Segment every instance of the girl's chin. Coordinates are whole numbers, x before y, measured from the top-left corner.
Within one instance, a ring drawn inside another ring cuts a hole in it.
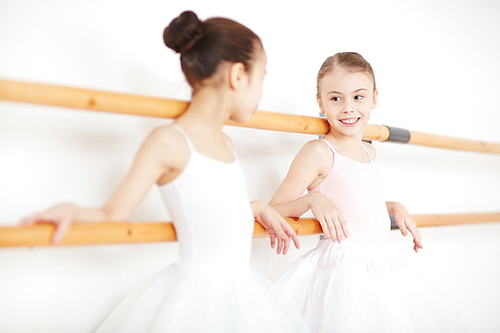
[[[363,133],[365,128],[360,125],[362,124],[358,124],[355,126],[342,126],[344,125],[336,126],[330,126],[333,130],[340,134],[347,136],[355,136],[359,134],[360,132]]]
[[[245,115],[241,115],[230,117],[230,120],[234,121],[234,122],[242,124],[248,122],[251,118],[255,112],[254,110],[253,112]]]

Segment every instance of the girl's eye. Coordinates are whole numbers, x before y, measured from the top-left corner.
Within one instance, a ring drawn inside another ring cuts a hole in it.
[[[331,100],[337,102],[335,101],[340,101],[340,98],[338,97],[332,97]]]
[[[357,95],[353,98],[356,100],[360,100],[363,99],[363,95]]]

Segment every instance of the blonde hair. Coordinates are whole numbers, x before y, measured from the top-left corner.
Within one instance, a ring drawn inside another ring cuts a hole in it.
[[[373,81],[374,87],[374,92],[376,89],[376,85],[374,73],[372,66],[359,54],[355,52],[341,52],[327,58],[323,63],[318,73],[317,78],[317,93],[319,97],[319,86],[321,81],[325,75],[332,71],[336,68],[341,68],[355,73],[360,72],[364,73]]]

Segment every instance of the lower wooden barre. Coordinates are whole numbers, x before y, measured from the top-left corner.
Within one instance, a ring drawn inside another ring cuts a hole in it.
[[[316,219],[312,218],[285,218],[288,223],[294,230],[298,236],[310,235],[315,234],[322,234],[323,232],[320,223]],[[254,233],[254,238],[264,238],[268,237],[268,234],[264,228],[257,222],[255,222]]]
[[[166,222],[105,222],[103,223],[77,223],[73,224],[67,234],[59,245],[83,245],[139,243],[176,241],[176,234],[172,223]],[[51,238],[55,228],[53,224],[38,224],[30,227],[17,226],[7,227],[0,227],[0,247],[52,246]],[[411,215],[419,227],[440,226],[493,222],[500,222],[500,213],[481,213],[477,214],[445,214]],[[318,221],[313,218],[285,218],[299,236],[321,234],[322,230]],[[259,223],[255,221],[254,238],[264,238],[269,236]]]
[[[172,223],[158,222],[105,222],[101,223],[74,223],[70,228],[68,232],[59,245],[78,245],[111,244],[136,243],[154,242],[175,241],[176,237],[175,230]],[[0,247],[29,246],[42,246],[55,245],[50,241],[56,226],[52,224],[46,223],[41,223],[30,227],[16,226],[0,228]]]

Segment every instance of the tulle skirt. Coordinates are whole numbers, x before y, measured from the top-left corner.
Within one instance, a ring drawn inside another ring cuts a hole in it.
[[[182,261],[161,270],[146,280],[123,300],[99,328],[98,332],[212,332],[310,332],[297,310],[285,302],[283,297],[276,293],[271,282],[249,269],[234,270],[227,266],[221,269],[213,266],[209,269],[196,267]]]
[[[326,239],[319,242],[316,248],[310,251],[297,260],[277,283],[276,288],[284,294],[299,311],[313,332],[420,332],[424,333],[445,332],[466,332],[455,309],[446,297],[406,265],[391,259],[388,246],[345,241],[339,244]]]

